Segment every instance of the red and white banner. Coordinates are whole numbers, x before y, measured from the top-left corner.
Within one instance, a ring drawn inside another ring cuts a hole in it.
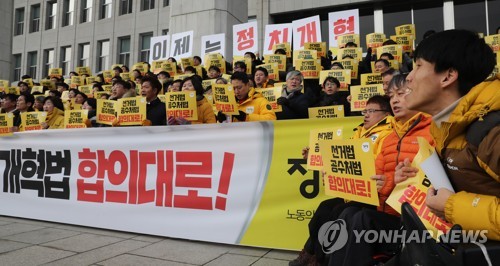
[[[264,42],[263,53],[265,55],[273,54],[274,52],[272,49],[274,44],[289,42],[287,43],[291,43],[292,39],[292,23],[288,23],[284,24],[278,24],[266,25],[265,30]]]
[[[190,57],[192,56],[193,52],[193,43],[194,31],[186,31],[188,32],[177,33],[172,35],[170,54],[170,57],[174,57],[179,62],[181,58]]]
[[[258,50],[258,38],[257,25],[257,21],[253,21],[243,24],[233,25],[233,56],[243,56],[247,52],[251,52],[256,53]]]
[[[211,53],[219,53],[224,56],[225,56],[226,47],[225,44],[225,35],[226,34],[222,33],[220,34],[208,35],[202,36],[201,41],[201,49],[200,56]]]
[[[348,34],[360,34],[359,27],[359,9],[353,9],[351,10],[333,12],[329,13],[329,19],[328,23],[329,27],[328,29],[329,45],[331,47],[337,47],[337,40],[338,36]],[[359,42],[357,45],[360,46]]]
[[[319,15],[315,16],[293,21],[292,23],[293,27],[293,50],[302,50],[306,42],[321,42],[321,32]]]

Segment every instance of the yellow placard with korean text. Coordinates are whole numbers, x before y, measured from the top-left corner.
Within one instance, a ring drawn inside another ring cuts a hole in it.
[[[327,47],[326,42],[307,42],[305,43],[304,44],[304,49],[309,50],[313,50],[317,51],[317,57],[326,57],[327,49]]]
[[[215,66],[219,68],[222,74],[225,74],[226,72],[226,63],[224,59],[222,58],[213,58],[209,57],[208,61],[205,61],[205,63],[207,71],[209,70],[210,66]]]
[[[112,78],[114,77],[113,71],[111,70],[106,70],[102,72],[102,74],[104,78],[104,82],[108,84],[110,84],[112,82]]]
[[[372,52],[375,53],[376,53],[376,49],[375,48],[381,47],[386,39],[386,35],[382,33],[371,33],[366,35],[366,44],[367,48],[371,48],[373,49]]]
[[[368,85],[377,84],[381,84],[383,83],[381,74],[379,73],[364,73],[366,74],[361,74],[361,85]]]
[[[32,78],[26,78],[28,79],[23,79],[23,82],[27,83],[29,87],[31,87],[35,84],[34,83]]]
[[[91,67],[84,66],[82,67],[76,67],[76,71],[81,77],[81,75],[85,75],[89,76],[92,75],[90,68]]]
[[[163,71],[162,66],[162,64],[169,62],[166,60],[156,60],[151,63],[151,67],[154,74],[158,74],[159,72]]]
[[[324,80],[328,77],[333,77],[340,81],[340,90],[343,91],[347,91],[349,86],[351,83],[351,70],[349,69],[339,69],[337,70],[324,70],[320,72],[319,80],[319,84],[323,84]]]
[[[49,76],[50,77],[61,77],[63,76],[63,72],[62,68],[51,68],[48,70]]]
[[[104,96],[102,95],[109,95],[107,96],[111,95],[107,92],[105,91],[96,91],[98,92],[94,92],[93,95],[95,99],[100,99]]]
[[[263,95],[263,97],[267,99],[273,110],[273,111],[278,112],[282,112],[282,106],[278,104],[277,105],[277,100],[280,96],[281,98],[282,88],[280,87],[273,87],[269,88],[263,88],[255,89],[255,90]]]
[[[83,78],[80,76],[72,76],[70,80],[71,80],[70,82],[70,86],[71,88],[75,88],[79,86],[84,84]]]
[[[271,80],[279,81],[279,73],[278,64],[276,63],[265,63],[267,64],[262,64],[257,66],[257,67],[261,67],[266,69],[268,72],[268,79]]]
[[[341,64],[342,64],[343,68],[351,70],[351,79],[358,79],[358,73],[359,65],[359,61],[351,59],[345,59],[343,60],[337,60],[332,62],[332,63],[337,62]]]
[[[20,95],[20,88],[18,87],[7,87],[4,92],[7,94],[11,94]]]
[[[194,61],[193,57],[189,57],[185,58],[181,58],[181,65],[182,69],[184,69],[189,66],[193,66],[194,68]]]
[[[86,84],[90,85],[94,82],[95,82],[97,78],[95,77],[97,76],[90,76],[85,78],[86,82]]]
[[[166,94],[166,99],[167,117],[181,117],[187,120],[194,121],[198,120],[197,104],[195,91],[181,91],[179,92],[170,92]]]
[[[496,53],[496,57],[497,59],[496,62],[497,60],[497,65],[500,65],[500,51]]]
[[[294,51],[293,52],[293,66],[297,67],[297,61],[300,60],[315,60],[319,57],[317,57],[317,52],[314,50],[296,50]]]
[[[345,56],[350,56],[355,60],[361,61],[363,60],[362,53],[362,48],[358,47],[356,48],[346,48],[338,49],[337,52],[337,58],[340,59],[344,59]]]
[[[144,63],[140,62],[138,63],[137,63],[132,66],[132,70],[136,70],[136,69],[140,71],[143,76],[145,75],[145,74],[148,70],[148,65]]]
[[[374,85],[369,85],[351,86],[350,90],[352,98],[351,99],[351,112],[357,111],[361,111],[366,108],[366,103],[370,97],[377,95],[384,95],[383,86],[383,84],[372,84]]]
[[[35,93],[36,92],[43,94],[43,86],[33,86],[31,89],[31,94]]]
[[[27,131],[40,130],[42,129],[41,123],[45,122],[47,117],[47,113],[45,112],[25,112],[21,113],[21,127],[23,131]]]
[[[319,75],[321,71],[321,64],[316,59],[312,60],[304,60],[300,59],[296,61],[295,69],[301,72],[305,80],[306,79],[315,79],[319,78]]]
[[[4,89],[10,86],[10,82],[7,80],[0,80],[0,89],[6,90]]]
[[[279,64],[278,65],[278,71],[286,71],[286,55],[274,54],[272,55],[264,55],[264,60],[266,64],[275,63]]]
[[[120,73],[120,77],[125,81],[129,81],[130,79],[131,78],[129,73]]]
[[[157,94],[158,100],[159,98],[162,103],[166,103],[166,95],[164,94],[158,94],[158,96]]]
[[[110,94],[111,94],[112,89],[112,85],[102,85],[103,90],[107,93]]]
[[[207,80],[203,80],[202,82],[202,86],[205,90],[206,89],[210,86],[212,86],[217,83],[216,82],[217,79],[205,79]]]
[[[168,72],[170,76],[173,77],[177,74],[177,66],[175,62],[165,62],[161,64],[161,67],[158,73],[162,71]]]
[[[14,117],[13,113],[2,113],[4,114],[0,114],[0,136],[9,136],[13,135],[12,129],[13,125],[13,121]]]
[[[195,74],[190,73],[192,74],[184,74],[173,76],[173,80],[184,80],[185,78],[193,76]]]
[[[238,56],[233,56],[233,70],[235,67],[235,63],[240,61],[245,63],[246,67],[246,74],[252,74],[252,60],[250,57]]]
[[[356,44],[358,46],[360,46],[360,38],[359,34],[345,34],[337,37],[337,43],[339,48],[345,48],[346,44],[350,42],[352,42]]]
[[[217,111],[221,111],[225,114],[232,115],[239,115],[238,105],[236,101],[234,91],[231,85],[227,84],[214,84],[212,91],[214,98],[215,106]]]
[[[316,107],[312,107],[308,108],[309,119],[327,119],[344,117],[344,111],[345,113],[344,106],[342,105],[331,105],[333,106]]]
[[[388,53],[393,55],[395,60],[396,60],[401,63],[402,63],[403,57],[403,49],[402,45],[385,45],[387,46],[378,47],[377,50],[377,55],[379,56],[384,53]]]
[[[394,35],[390,36],[390,40],[391,39],[397,43],[398,45],[402,45],[402,48],[403,52],[407,52],[410,53],[413,51],[413,47],[414,39],[415,39],[413,35]]]
[[[395,29],[396,35],[410,35],[414,36],[416,35],[415,26],[414,24],[406,24],[404,25],[396,26]]]
[[[407,202],[412,206],[416,213],[435,239],[441,234],[446,232],[450,229],[452,225],[443,220],[430,211],[425,202],[427,192],[431,184],[424,172],[419,166],[424,161],[434,153],[434,148],[423,138],[419,137],[417,140],[420,146],[419,151],[414,158],[412,162],[412,167],[417,167],[419,170],[415,177],[410,178],[396,185],[390,195],[386,202],[388,204],[397,211],[400,212],[402,203]]]
[[[146,118],[146,100],[144,97],[138,96],[139,97],[122,98],[118,100],[118,104],[116,109],[117,111],[117,116],[120,126],[135,125],[141,125]]]
[[[64,120],[64,124],[66,129],[73,128],[85,128],[87,127],[85,123],[85,122],[88,118],[88,110],[65,110]]]
[[[40,85],[43,86],[44,86],[50,89],[55,89],[55,84],[52,80],[48,79],[44,79],[40,80]]]
[[[499,53],[500,53],[500,34],[496,34],[494,35],[489,35],[484,37],[484,41],[491,47],[494,52]]]
[[[274,44],[272,48],[273,51],[276,51],[277,49],[281,49],[285,50],[286,56],[288,58],[290,58],[292,55],[291,44],[289,42],[285,42],[285,43]]]
[[[97,123],[108,125],[112,125],[114,120],[116,119],[116,110],[118,106],[119,105],[117,101],[103,99],[97,98],[97,102],[96,119]]]
[[[307,158],[307,167],[306,165],[307,170],[311,170],[322,171],[323,169],[323,163],[322,156],[320,151],[319,140],[341,140],[343,136],[343,127],[339,126],[341,127],[328,128],[314,129],[310,130],[309,141],[309,150]]]
[[[379,205],[378,195],[375,181],[369,178],[376,174],[375,169],[375,160],[372,150],[373,149],[371,140],[367,139],[349,139],[347,140],[319,140],[319,145],[324,167],[322,168],[327,173],[323,176],[325,187],[325,194],[333,197],[337,197],[377,206]]]

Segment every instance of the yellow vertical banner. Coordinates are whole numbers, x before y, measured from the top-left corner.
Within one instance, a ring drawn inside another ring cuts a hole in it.
[[[384,53],[388,53],[393,55],[395,60],[400,61],[398,62],[402,63],[403,57],[403,49],[402,45],[385,45],[387,46],[378,47],[377,50],[377,55],[379,56]]]
[[[279,79],[279,73],[278,64],[276,63],[265,63],[267,64],[263,64],[256,66],[265,68],[268,72],[268,79],[278,81]]]
[[[166,94],[166,99],[167,117],[181,117],[187,120],[194,121],[198,120],[197,104],[195,91],[182,91],[178,92],[170,92]]]
[[[484,37],[485,42],[491,47],[494,52],[499,53],[500,53],[500,34],[496,34],[494,35],[489,35]]]
[[[236,101],[234,91],[231,85],[225,84],[215,84],[212,91],[213,93],[215,105],[217,111],[221,111],[225,114],[232,115],[239,115],[238,105]]]
[[[356,44],[358,46],[360,46],[360,38],[359,34],[345,34],[337,37],[337,43],[339,48],[345,48],[346,44],[350,42],[352,42]]]
[[[383,83],[381,73],[364,73],[366,74],[361,74],[361,85],[368,85],[377,84],[381,84]]]
[[[312,107],[308,108],[309,119],[327,119],[343,117],[345,116],[344,111],[345,113],[344,106],[342,105],[331,105],[333,106],[316,107]]]
[[[300,59],[296,61],[295,69],[301,72],[305,80],[306,79],[315,79],[319,78],[319,75],[322,68],[321,69],[321,64],[316,59],[312,60],[306,60]]]
[[[400,212],[402,203],[407,202],[412,206],[416,213],[434,238],[450,229],[451,225],[434,214],[430,210],[425,203],[426,195],[431,183],[420,167],[421,163],[433,154],[429,151],[434,151],[434,148],[430,146],[426,140],[422,138],[418,138],[418,142],[420,147],[418,152],[414,158],[411,166],[420,168],[415,177],[410,178],[396,185],[390,195],[386,202],[388,204],[397,211]]]
[[[25,132],[26,131],[41,130],[42,128],[41,123],[45,122],[47,117],[47,113],[45,112],[25,112],[21,113],[21,126]]]
[[[331,63],[337,62],[341,64],[342,64],[343,68],[351,70],[351,80],[354,79],[358,79],[358,73],[359,65],[359,61],[351,59],[345,59],[341,60],[336,60]]]
[[[402,45],[402,49],[404,53],[405,52],[411,53],[413,50],[414,36],[412,35],[394,35],[390,36],[390,40],[391,39],[397,43],[398,45]]]
[[[2,113],[4,114],[0,114],[0,136],[8,136],[13,135],[12,129],[13,125],[13,120],[14,116],[13,113]]]
[[[264,98],[266,98],[274,111],[277,112],[282,112],[282,106],[278,104],[277,103],[277,99],[282,96],[281,95],[282,89],[281,87],[274,87],[270,88],[264,88],[256,89],[256,91],[262,94]]]
[[[363,60],[362,53],[362,48],[358,47],[356,48],[346,48],[338,49],[337,52],[337,58],[340,59],[344,59],[345,56],[351,56],[353,60],[361,61]]]
[[[373,49],[372,52],[375,53],[376,53],[376,49],[375,48],[381,47],[386,39],[386,35],[382,33],[371,33],[366,35],[366,44],[367,48],[371,48]]]
[[[368,99],[376,95],[384,95],[383,86],[382,84],[377,84],[373,85],[369,85],[351,86],[351,110],[352,112],[357,111],[361,111],[366,107],[366,103]]]
[[[347,91],[348,87],[351,83],[351,70],[349,69],[339,69],[337,70],[326,70],[320,71],[319,82],[319,84],[323,84],[324,80],[328,77],[333,77],[340,81],[340,90],[343,91]]]
[[[314,50],[298,50],[293,51],[293,66],[297,66],[297,61],[300,60],[313,60],[317,59],[317,52]]]
[[[317,51],[317,57],[326,57],[327,50],[326,46],[327,48],[326,42],[308,42],[304,43],[304,49],[309,50],[313,50]]]
[[[278,49],[282,49],[285,50],[286,56],[288,58],[290,58],[292,55],[291,44],[289,42],[285,42],[285,43],[274,44],[272,50],[275,51]]]
[[[116,119],[116,107],[119,105],[117,101],[103,99],[97,98],[97,102],[96,119],[97,123],[108,125],[112,125],[114,120]]]
[[[414,24],[406,24],[404,25],[396,26],[395,29],[396,35],[410,35],[414,36],[416,35],[415,26]]]
[[[319,140],[341,140],[343,136],[343,127],[339,127],[329,128],[313,129],[310,131],[309,144],[309,150],[307,160],[307,170],[312,170],[323,171],[323,163],[322,156],[320,151]]]
[[[131,125],[142,125],[142,121],[146,119],[146,100],[144,97],[138,96],[139,97],[122,98],[118,100],[117,115],[120,125],[124,126]]]
[[[327,172],[324,176],[325,194],[333,197],[337,197],[377,206],[379,205],[378,195],[375,181],[369,178],[376,174],[375,169],[375,160],[372,150],[372,142],[368,139],[350,139],[348,140],[319,140],[319,145],[324,167],[323,170]]]
[[[73,128],[85,128],[87,127],[85,123],[88,117],[88,110],[65,110],[64,120],[64,124],[66,129]]]
[[[286,71],[286,55],[275,54],[273,55],[264,55],[264,60],[266,64],[275,63],[279,64],[278,65],[278,71]]]

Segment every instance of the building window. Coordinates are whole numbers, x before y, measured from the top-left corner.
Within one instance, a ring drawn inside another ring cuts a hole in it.
[[[36,32],[40,31],[40,4],[36,4],[38,5],[33,5],[31,6],[30,19],[30,33]]]
[[[32,51],[34,52],[28,52],[27,57],[27,74],[33,78],[34,79],[38,78],[37,77],[36,72],[37,74],[37,51]]]
[[[169,29],[166,29],[162,30],[162,36],[168,35],[169,31]]]
[[[63,21],[62,26],[69,26],[73,25],[74,9],[74,0],[64,0],[63,5]]]
[[[71,46],[66,46],[68,47],[61,47],[60,62],[60,67],[62,68],[63,74],[67,76],[71,70],[71,60],[72,50]]]
[[[13,79],[15,81],[19,81],[21,78],[21,69],[22,55],[20,54],[17,54],[13,55],[14,68]]]
[[[80,23],[83,23],[92,21],[92,0],[81,0],[81,12]]]
[[[24,32],[24,8],[19,8],[15,10],[15,25],[14,34],[15,36],[20,35],[22,35]]]
[[[103,70],[106,70],[109,66],[109,40],[101,40],[103,41],[98,41],[98,55],[97,62],[98,62],[96,71],[99,72]]]
[[[139,58],[141,62],[149,62],[150,46],[151,39],[153,35],[152,33],[147,33],[145,34],[141,34],[140,37],[140,51]]]
[[[85,43],[83,44],[79,44],[79,55],[78,66],[89,66],[90,50],[90,45],[89,43]]]
[[[112,14],[112,0],[100,0],[100,19],[110,18]]]
[[[48,30],[57,28],[56,27],[57,19],[57,2],[55,1],[49,1],[51,2],[47,2],[47,7],[46,11],[47,15],[46,25],[45,29]]]
[[[45,50],[44,51],[44,57],[43,62],[44,60],[43,72],[42,76],[44,77],[48,76],[49,70],[50,69],[54,67],[54,49],[47,49]]]
[[[133,1],[131,0],[120,0],[119,5],[119,15],[123,15],[132,13],[133,3]]]
[[[163,7],[169,6],[170,5],[170,1],[168,0],[163,0]]]
[[[497,0],[493,1],[489,1],[487,2],[488,6],[488,14],[489,21],[488,23],[489,35],[499,34],[500,32],[497,32],[498,29],[500,29],[500,0]]]
[[[141,0],[141,11],[150,10],[150,9],[154,9],[155,5],[155,0]]]
[[[118,62],[119,64],[128,65],[130,64],[130,38],[128,35],[127,37],[123,37],[118,39],[119,47]]]

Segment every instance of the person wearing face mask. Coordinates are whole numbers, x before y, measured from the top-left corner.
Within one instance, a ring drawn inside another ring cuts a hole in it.
[[[277,112],[276,115],[278,120],[295,119],[301,119],[308,118],[308,109],[311,105],[313,99],[307,95],[301,92],[303,86],[302,84],[304,80],[302,73],[299,71],[294,70],[287,73],[286,78],[286,84],[283,89],[281,97],[277,98],[277,103],[282,106],[282,112]]]

